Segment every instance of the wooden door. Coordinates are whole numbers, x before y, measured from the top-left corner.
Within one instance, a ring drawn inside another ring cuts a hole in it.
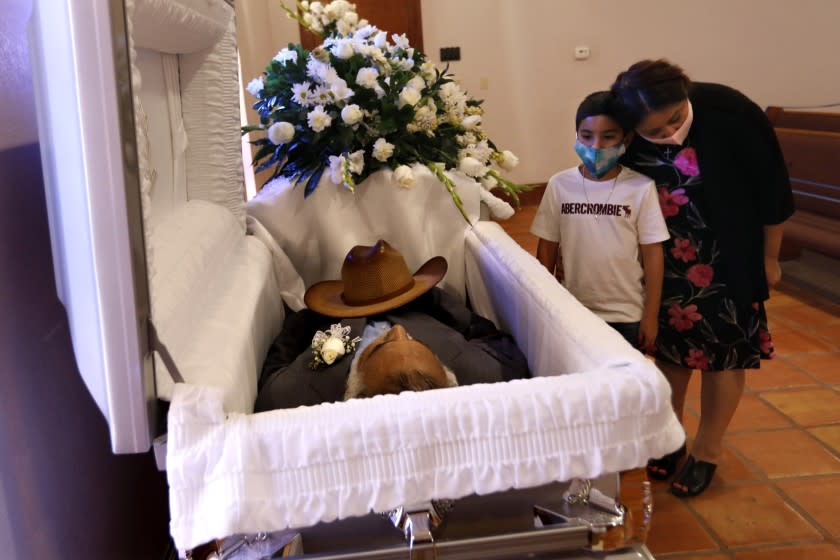
[[[418,50],[423,51],[422,25],[420,0],[354,0],[360,19],[366,19],[381,30],[387,31],[389,36],[394,33],[399,34],[405,33],[409,40],[411,45]],[[318,37],[301,27],[301,43],[304,48],[311,50],[321,42]]]

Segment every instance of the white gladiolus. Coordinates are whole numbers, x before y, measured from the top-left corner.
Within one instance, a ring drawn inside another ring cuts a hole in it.
[[[336,101],[341,101],[346,100],[353,96],[354,94],[353,90],[349,88],[346,82],[342,79],[339,79],[330,85],[330,91],[332,92],[333,96]]]
[[[383,138],[378,138],[373,146],[372,155],[374,158],[381,162],[385,162],[393,155],[394,149],[394,145],[388,142]]]
[[[263,90],[264,86],[263,77],[261,76],[250,81],[246,87],[246,89],[251,95],[256,96]]]
[[[268,137],[271,142],[276,145],[280,145],[289,142],[294,137],[295,131],[294,126],[290,123],[281,121],[273,124],[269,127],[267,134]]]
[[[344,343],[341,339],[334,337],[329,337],[323,344],[320,351],[321,358],[326,365],[331,365],[339,357],[345,355],[345,347]]]
[[[462,127],[466,130],[474,130],[480,125],[482,116],[478,115],[469,115],[463,119],[461,123]]]
[[[499,164],[504,170],[509,171],[513,169],[517,166],[519,162],[519,158],[512,152],[508,150],[504,150],[501,154],[501,159]]]
[[[410,45],[409,41],[405,33],[399,35],[395,34],[392,34],[391,38],[397,48],[408,49]]]
[[[491,190],[497,186],[498,182],[494,176],[488,174],[480,178],[479,180],[483,187],[487,190]]]
[[[320,132],[331,125],[332,119],[320,104],[307,114],[307,121],[310,128],[315,132]]]
[[[356,124],[362,120],[364,115],[362,111],[359,106],[355,104],[351,104],[344,107],[341,111],[341,117],[344,123],[351,126]]]
[[[464,157],[459,163],[459,170],[471,177],[483,177],[488,171],[487,167],[478,160],[471,157]]]
[[[387,48],[388,44],[387,39],[387,32],[381,30],[375,37],[373,41],[375,47],[382,49]]]
[[[420,92],[414,88],[410,87],[404,87],[401,91],[399,95],[398,107],[401,108],[405,106],[405,105],[414,106],[418,103],[421,98]]]
[[[413,184],[415,182],[415,178],[412,171],[410,167],[406,165],[399,165],[394,171],[393,177],[396,182],[401,186],[405,188],[410,188]]]

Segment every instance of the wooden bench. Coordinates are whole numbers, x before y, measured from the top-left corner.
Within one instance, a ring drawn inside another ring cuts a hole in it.
[[[791,111],[778,107],[768,107],[767,114],[777,134],[790,175],[796,209],[794,215],[786,222],[781,255],[782,261],[799,257],[803,249],[808,249],[840,260],[840,113]]]

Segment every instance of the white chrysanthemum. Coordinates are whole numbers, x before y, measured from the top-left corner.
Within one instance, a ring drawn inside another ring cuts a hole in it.
[[[307,115],[307,121],[310,128],[315,132],[320,132],[331,125],[332,119],[322,106],[318,105],[311,111]]]
[[[459,145],[467,147],[478,143],[478,139],[473,132],[468,132],[463,135],[456,136],[456,139]]]
[[[281,121],[273,124],[269,127],[267,134],[269,140],[276,145],[280,145],[289,142],[294,137],[295,131],[294,126],[290,123]]]
[[[462,159],[466,157],[471,157],[479,161],[484,164],[488,164],[495,151],[491,148],[486,140],[482,140],[481,142],[470,144],[458,151],[458,160]]]
[[[459,163],[459,170],[471,177],[483,177],[489,169],[478,160],[471,157],[465,157]]]
[[[461,125],[464,129],[469,131],[474,130],[480,126],[482,117],[479,115],[471,115],[466,117],[462,120]]]
[[[374,142],[372,153],[373,158],[381,162],[385,162],[393,155],[394,149],[394,145],[388,142],[383,138],[379,138]]]
[[[405,165],[400,165],[394,170],[393,179],[401,186],[405,188],[410,188],[414,184],[415,180],[413,172],[409,166]]]
[[[420,101],[421,97],[421,93],[414,88],[410,87],[404,87],[401,91],[399,95],[398,108],[404,107],[405,105],[414,106]]]
[[[501,155],[499,162],[500,167],[506,171],[510,171],[516,167],[519,163],[519,158],[512,152],[508,150],[504,150]]]
[[[364,155],[364,150],[359,150],[352,153],[347,158],[349,170],[354,174],[358,174],[362,173],[365,164]]]
[[[426,104],[418,108],[415,112],[413,120],[406,127],[409,132],[423,132],[430,136],[434,136],[433,132],[438,126],[438,121],[436,115],[436,106],[432,100],[428,100]]]
[[[311,92],[309,97],[311,104],[317,104],[324,105],[330,103],[333,99],[332,94],[329,88],[323,86],[319,86]]]
[[[272,59],[276,61],[284,64],[289,61],[296,63],[298,59],[298,55],[297,51],[285,48],[278,52],[278,54]]]
[[[329,70],[333,67],[317,58],[312,52],[307,61],[307,68],[306,72],[309,77],[318,82],[325,83]]]
[[[246,87],[247,90],[251,95],[256,96],[264,89],[264,83],[263,78],[264,77],[260,76],[251,80]]]
[[[341,111],[341,117],[344,123],[351,126],[356,124],[362,120],[364,115],[359,105],[355,104],[351,104],[344,107]]]
[[[378,85],[378,81],[379,73],[377,69],[369,67],[365,67],[360,69],[357,73],[356,82],[359,86],[372,89]]]
[[[301,83],[293,84],[292,89],[292,100],[299,105],[304,106],[308,106],[311,104],[310,91],[310,82],[306,81]]]

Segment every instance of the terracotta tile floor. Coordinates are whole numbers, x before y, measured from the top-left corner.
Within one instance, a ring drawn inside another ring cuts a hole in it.
[[[771,331],[778,352],[775,360],[763,362],[760,371],[748,372],[745,393],[725,439],[726,451],[710,489],[698,498],[680,500],[668,493],[666,483],[654,482],[655,510],[648,546],[657,558],[679,560],[813,560],[840,559],[840,307],[820,300],[791,286],[774,291],[767,305]],[[537,240],[528,232],[536,207],[527,205],[502,226],[529,252],[535,253]],[[694,379],[690,385],[684,426],[690,438],[697,430],[700,407],[700,379]]]

